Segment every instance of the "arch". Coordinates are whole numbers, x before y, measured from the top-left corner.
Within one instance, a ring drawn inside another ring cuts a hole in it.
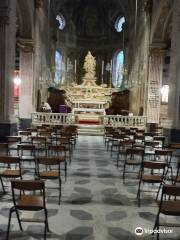
[[[33,29],[32,23],[33,25],[33,11],[30,9],[34,9],[29,5],[32,4],[31,1],[25,0],[18,0],[17,3],[17,13],[19,21],[19,32],[21,37],[30,38],[32,38],[33,31],[32,27]]]
[[[170,18],[171,20],[172,12],[172,6],[169,0],[160,0],[162,1],[158,4],[157,9],[154,14],[152,18],[153,19],[154,19],[152,23],[151,30],[151,43],[154,42],[161,41],[161,42],[165,40],[165,34]]]

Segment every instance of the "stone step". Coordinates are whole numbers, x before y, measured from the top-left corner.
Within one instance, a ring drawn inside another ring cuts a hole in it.
[[[78,128],[78,134],[80,135],[84,135],[97,136],[95,135],[100,136],[104,134],[104,128],[103,126],[95,125],[79,125]]]

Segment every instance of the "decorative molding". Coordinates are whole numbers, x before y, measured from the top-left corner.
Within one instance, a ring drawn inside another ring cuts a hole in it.
[[[18,48],[24,52],[28,52],[27,53],[35,51],[34,50],[34,43],[33,39],[25,38],[19,38],[17,39],[17,43],[16,43]]]
[[[38,9],[43,7],[43,0],[34,0],[35,8],[37,8]]]

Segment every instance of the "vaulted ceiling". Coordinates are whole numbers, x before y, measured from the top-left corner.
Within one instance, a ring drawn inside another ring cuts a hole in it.
[[[56,16],[60,11],[64,16],[68,25],[73,24],[75,29],[76,35],[80,37],[86,37],[91,38],[100,36],[111,35],[114,31],[113,27],[118,16],[125,16],[127,25],[129,25],[134,21],[136,0],[53,0],[52,5],[53,15]]]

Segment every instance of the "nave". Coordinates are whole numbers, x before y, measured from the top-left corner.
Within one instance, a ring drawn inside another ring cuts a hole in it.
[[[138,184],[138,180],[132,176],[126,179],[126,183],[123,185],[122,176],[122,163],[117,170],[116,163],[116,158],[110,157],[110,153],[106,150],[102,136],[79,136],[73,155],[72,161],[68,168],[68,174],[66,183],[62,175],[62,196],[60,206],[57,202],[57,197],[58,193],[54,190],[46,189],[46,195],[50,233],[47,234],[47,239],[72,240],[112,240],[155,239],[157,238],[146,234],[141,237],[137,237],[134,232],[136,227],[140,227],[149,229],[153,228],[158,209],[155,200],[155,195],[148,193],[145,198],[142,194],[141,206],[139,209],[136,198]],[[35,223],[23,223],[24,232],[19,231],[18,223],[14,215],[11,225],[10,239],[23,240],[38,239],[42,239],[43,235],[43,224]],[[12,206],[12,198],[10,193],[1,196],[0,219],[0,239],[4,239],[7,226],[9,208]],[[180,234],[176,228],[173,234],[165,235],[161,234],[161,239],[180,239]],[[45,186],[55,186],[54,181],[48,181]],[[29,212],[25,214],[23,211],[24,217],[32,217]],[[39,217],[38,211],[33,217]]]

